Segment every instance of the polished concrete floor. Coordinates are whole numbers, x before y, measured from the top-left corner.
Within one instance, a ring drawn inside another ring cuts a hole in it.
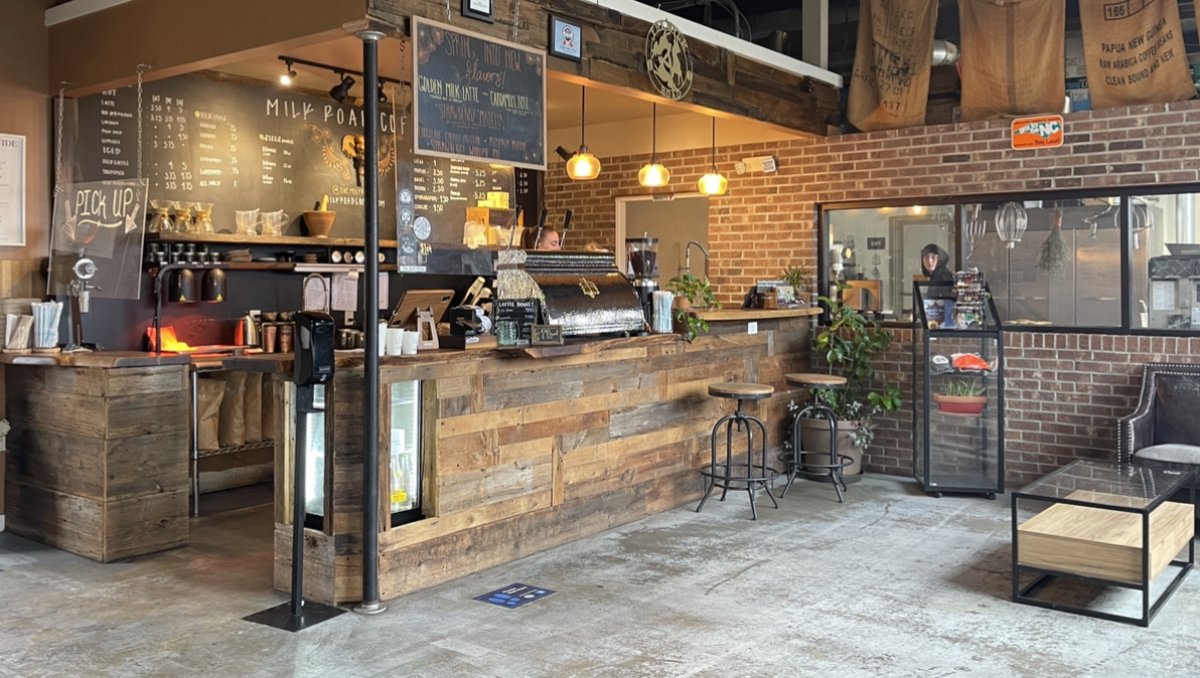
[[[7,534],[0,535],[0,676],[507,676],[1101,676],[1196,675],[1200,579],[1189,577],[1148,629],[1011,603],[1009,504],[977,497],[926,498],[910,481],[870,476],[850,488],[846,505],[836,504],[829,486],[803,481],[774,509],[760,497],[758,522],[751,522],[744,493],[708,503],[699,515],[688,506],[389,602],[387,612],[372,617],[349,613],[293,634],[241,619],[286,600],[270,588],[270,515],[264,508],[198,518],[190,547],[118,564],[101,565]],[[552,594],[514,610],[479,601],[474,597],[516,582],[553,589]],[[1091,602],[1131,611],[1138,603],[1128,592],[1099,591]]]

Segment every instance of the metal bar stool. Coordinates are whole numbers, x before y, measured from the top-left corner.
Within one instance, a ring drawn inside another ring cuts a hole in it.
[[[830,408],[815,399],[811,403],[797,412],[793,420],[791,451],[780,456],[781,460],[787,463],[788,480],[780,497],[785,496],[797,476],[804,472],[825,470],[835,489],[839,503],[844,501],[843,492],[846,488],[842,470],[853,463],[853,458],[837,452],[838,429],[836,416]],[[830,426],[830,450],[802,450],[801,423],[802,418],[826,419]],[[783,375],[789,385],[811,388],[836,388],[846,385],[846,377],[819,373],[791,373]]]
[[[753,520],[757,519],[755,504],[755,488],[760,485],[778,510],[779,506],[769,487],[780,472],[767,465],[767,431],[761,420],[742,411],[743,401],[768,399],[774,392],[774,386],[752,383],[710,384],[708,391],[710,396],[737,399],[737,407],[734,413],[724,416],[715,423],[711,435],[711,464],[700,469],[700,473],[709,480],[706,491],[696,510],[700,511],[715,487],[723,488],[720,501],[724,501],[728,489],[748,491]],[[746,463],[734,463],[734,429],[746,432]],[[723,426],[725,431],[725,459],[723,463],[718,463],[718,437]],[[756,452],[754,439],[756,427],[760,436],[760,443]]]

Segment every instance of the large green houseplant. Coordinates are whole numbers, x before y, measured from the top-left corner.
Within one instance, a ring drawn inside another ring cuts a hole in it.
[[[856,461],[846,472],[852,475],[859,469],[862,452],[873,442],[875,434],[875,416],[897,410],[901,403],[900,388],[895,384],[886,382],[879,376],[874,363],[890,346],[893,340],[893,332],[881,327],[879,323],[833,297],[820,297],[819,301],[828,308],[830,322],[814,334],[813,353],[825,360],[831,374],[844,376],[848,382],[839,388],[818,388],[813,390],[814,397],[832,410],[838,422],[839,454],[848,454]],[[828,424],[822,420],[802,420],[802,443],[805,450],[828,449]]]

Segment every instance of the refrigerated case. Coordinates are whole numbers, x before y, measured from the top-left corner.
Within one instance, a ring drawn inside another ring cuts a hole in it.
[[[389,463],[388,484],[389,489],[390,523],[394,527],[423,518],[422,503],[422,452],[421,381],[413,380],[390,383],[388,390]]]
[[[389,505],[389,524],[394,527],[424,518],[422,502],[423,463],[422,452],[422,383],[418,380],[394,382],[384,385],[386,416],[387,446],[380,449],[380,458],[388,461],[387,471],[381,474],[381,482],[385,484]],[[306,413],[307,440],[295,442],[304,448],[305,478],[305,527],[323,531],[326,516],[327,470],[327,416],[331,416],[326,405],[326,386],[313,386],[313,411]],[[290,396],[288,402],[295,402],[296,387],[287,381]],[[291,423],[293,433],[297,431],[293,411]]]
[[[914,281],[913,402],[914,433],[913,474],[925,492],[940,496],[944,493],[980,493],[992,498],[1004,491],[1004,399],[1003,344],[997,310],[985,283],[980,283],[975,299],[968,302],[960,279],[954,286]]]

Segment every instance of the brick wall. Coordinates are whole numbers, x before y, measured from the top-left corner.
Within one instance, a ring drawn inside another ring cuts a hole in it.
[[[1079,112],[1066,116],[1066,140],[1061,148],[1019,152],[1009,149],[1007,120],[946,125],[716,149],[718,168],[730,178],[729,193],[709,200],[710,274],[720,299],[731,304],[757,279],[776,276],[785,266],[801,262],[816,268],[815,205],[848,201],[919,198],[1112,186],[1160,186],[1200,181],[1200,101]],[[1115,418],[1131,411],[1136,401],[1141,363],[1154,360],[1194,361],[1200,339],[1024,332],[1006,335],[1007,477],[1010,484],[1020,484],[1072,459],[1084,457],[1115,458]],[[648,156],[601,158],[605,167],[598,182],[574,183],[565,178],[561,163],[553,162],[546,183],[546,200],[552,212],[575,209],[571,240],[614,247],[615,197],[652,193],[637,184],[636,173]],[[882,423],[877,441],[866,457],[867,470],[903,475],[911,471],[911,410],[907,407]],[[659,156],[673,173],[669,191],[690,192],[711,163],[708,150],[704,149]],[[911,334],[901,330],[895,349],[880,364],[911,393]],[[741,157],[776,154],[780,168],[775,174],[735,175],[732,164]]]

